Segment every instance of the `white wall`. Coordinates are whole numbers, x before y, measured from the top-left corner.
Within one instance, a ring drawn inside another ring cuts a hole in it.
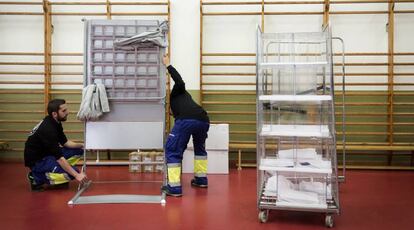
[[[331,14],[330,21],[334,37],[342,37],[345,41],[345,52],[359,53],[366,52],[388,52],[388,35],[386,28],[388,14],[364,14],[360,15],[340,14]],[[260,16],[219,16],[215,17],[205,16],[204,21],[204,42],[203,46],[204,52],[255,52],[255,43],[256,25],[261,23]],[[273,15],[265,17],[265,32],[271,33],[286,32],[311,32],[320,31],[323,20],[322,15]],[[408,42],[414,40],[414,14],[395,14],[395,34],[394,38],[395,52],[414,52],[414,42]],[[331,4],[330,11],[388,11],[388,4]],[[302,11],[307,12],[324,10],[322,5],[277,5],[266,5],[266,12],[279,12],[283,11],[290,12]],[[380,75],[376,76],[347,76],[347,83],[387,83],[388,77]],[[387,66],[350,66],[345,69],[349,73],[388,73]],[[204,12],[237,11],[261,11],[260,6],[255,8],[250,5],[248,9],[240,6],[217,7],[209,6],[204,6]],[[253,76],[244,78],[228,76],[224,77],[216,76],[208,76],[204,81],[221,82],[255,82]],[[388,62],[387,56],[378,56],[374,57],[360,56],[352,57],[347,57],[346,62],[358,63],[381,62]],[[347,86],[347,90],[387,90],[387,86]],[[207,89],[255,89],[255,86],[206,86]],[[247,67],[227,68],[227,71],[255,73],[254,67]],[[395,66],[395,73],[414,72],[414,66]],[[400,3],[396,5],[395,10],[414,9],[414,3]],[[414,82],[414,76],[395,76],[395,82]],[[395,56],[395,62],[413,62],[413,56]],[[210,72],[223,72],[223,67],[203,67]],[[220,61],[238,61],[255,62],[254,57],[242,59],[222,60]],[[342,50],[339,42],[333,41],[334,53]],[[410,86],[398,86],[394,89],[408,90],[414,88]],[[205,57],[205,62],[217,62],[218,58]],[[338,63],[340,57],[334,57]],[[337,73],[341,67],[335,67]],[[339,75],[335,81],[341,81]]]
[[[171,0],[171,46],[172,64],[179,70],[187,84],[187,89],[199,89],[200,29],[199,0]],[[211,17],[205,16],[203,26],[203,52],[255,52],[255,39],[256,27],[260,22],[260,16],[233,16]],[[345,39],[346,45],[346,52],[387,52],[387,34],[385,28],[388,16],[384,15],[331,15],[334,36],[339,36]],[[28,51],[37,52],[43,52],[43,16],[10,16],[0,15],[0,52]],[[53,52],[81,52],[83,48],[83,27],[80,21],[82,17],[66,16],[58,16],[53,18],[53,22],[55,30],[53,36]],[[318,31],[322,22],[322,15],[314,16],[266,16],[265,32],[285,32]],[[414,18],[412,14],[395,15],[395,52],[414,52]],[[349,4],[341,6],[331,5],[331,10],[387,10],[386,4],[363,4],[351,6]],[[295,11],[302,10],[306,11],[321,10],[321,5],[297,5],[285,6],[276,5],[268,6],[267,10],[278,10]],[[208,12],[223,11],[259,11],[261,6],[233,6],[231,7],[209,8]],[[0,71],[25,70],[43,72],[42,66],[0,66]],[[73,66],[55,67],[53,71],[70,72],[82,72],[82,67]],[[1,11],[21,11],[27,8],[19,5],[11,6],[2,6]],[[98,9],[104,13],[103,6],[79,7],[75,11],[93,11]],[[82,62],[82,58],[76,56],[70,60],[66,57],[54,57],[53,61],[64,61]],[[352,67],[348,69],[352,72],[374,71],[370,67]],[[63,81],[81,81],[81,76],[72,76],[58,77]],[[37,76],[9,76],[15,79],[35,79],[42,80],[42,75]],[[396,71],[405,72],[413,72],[414,67],[396,67]],[[386,82],[386,76],[366,79],[367,82],[377,81]],[[254,67],[238,67],[238,72],[243,71],[254,73]],[[34,61],[41,62],[44,57],[24,57],[25,61]],[[411,57],[402,57],[395,61],[414,62]],[[133,7],[117,7],[123,11],[138,11]],[[377,72],[386,72],[386,67],[375,67]],[[55,11],[64,11],[68,8],[54,6]],[[405,9],[407,5],[397,4],[396,9]],[[0,56],[1,61],[13,61],[13,57],[6,60]],[[240,61],[254,61],[254,58],[248,58]],[[362,61],[355,58],[347,61],[353,62]],[[214,71],[214,67],[204,67],[210,71]],[[405,77],[404,79],[414,81],[413,77]],[[413,9],[413,5],[408,5],[409,9]],[[89,16],[86,18],[103,18]],[[150,11],[157,11],[156,6],[154,10],[146,9]],[[40,5],[36,9],[41,12]],[[115,19],[128,17],[112,17]],[[4,81],[6,76],[0,75]],[[210,61],[206,56],[205,61]],[[25,87],[33,87],[32,84]],[[73,12],[75,8],[70,8]],[[114,5],[113,10],[117,9]],[[16,87],[12,85],[8,87]]]
[[[199,1],[193,0],[172,0],[171,5],[171,63],[175,66],[182,76],[188,89],[199,89],[199,70],[200,66],[199,62],[200,48],[200,32]]]

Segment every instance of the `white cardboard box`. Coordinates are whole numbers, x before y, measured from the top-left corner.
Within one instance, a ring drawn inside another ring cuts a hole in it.
[[[228,150],[229,142],[229,124],[211,124],[206,142],[206,148],[208,159],[208,167],[207,174],[228,174],[229,172]],[[194,173],[194,153],[192,139],[190,139],[186,150],[184,153],[182,165],[182,173]]]

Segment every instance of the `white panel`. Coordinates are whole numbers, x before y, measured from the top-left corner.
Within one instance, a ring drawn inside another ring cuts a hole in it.
[[[227,124],[211,124],[208,133],[208,137],[206,140],[206,149],[209,150],[228,150],[229,138],[229,125]],[[193,150],[193,142],[191,137],[190,140],[188,144],[187,149]]]
[[[163,138],[162,134],[164,129],[163,122],[89,122],[86,124],[85,141],[85,148],[88,149],[150,149],[163,148]]]
[[[210,174],[228,174],[229,172],[228,149],[227,151],[213,150],[207,150],[208,154],[208,164],[207,173]],[[193,173],[194,171],[194,152],[191,150],[185,150],[182,165],[182,172],[185,173]]]
[[[228,170],[229,165],[228,156],[229,132],[229,124],[211,124],[206,142],[206,148],[208,155],[208,166],[207,173],[212,174],[228,174]],[[190,139],[187,149],[184,153],[182,165],[182,169],[183,173],[193,173],[194,167],[194,153],[193,148],[192,139]]]

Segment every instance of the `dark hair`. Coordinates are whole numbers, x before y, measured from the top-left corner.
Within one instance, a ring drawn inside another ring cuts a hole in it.
[[[60,105],[64,104],[67,102],[63,99],[54,99],[50,101],[49,101],[47,109],[49,117],[50,116],[52,116],[52,112],[58,112],[58,111],[60,107]]]

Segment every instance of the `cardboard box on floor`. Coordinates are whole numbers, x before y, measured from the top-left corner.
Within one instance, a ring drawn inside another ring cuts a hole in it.
[[[229,144],[229,124],[211,124],[206,142],[206,150],[208,154],[208,167],[207,174],[229,174],[229,162],[228,158]],[[194,173],[194,151],[192,139],[190,139],[186,150],[184,153],[182,165],[182,173]]]

